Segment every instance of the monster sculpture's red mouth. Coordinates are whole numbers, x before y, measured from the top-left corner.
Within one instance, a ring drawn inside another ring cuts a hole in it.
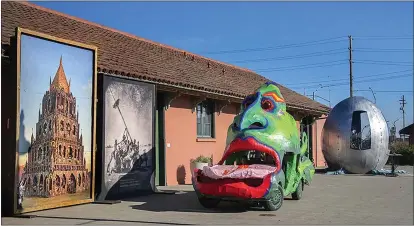
[[[238,138],[231,142],[227,148],[221,160],[217,165],[210,167],[204,167],[204,169],[196,169],[194,173],[194,185],[201,194],[206,195],[222,197],[233,197],[245,199],[256,199],[263,198],[267,193],[272,184],[271,178],[273,173],[277,173],[281,170],[281,165],[279,157],[275,150],[259,142],[251,136],[246,138]],[[274,166],[260,165],[243,165],[235,166],[223,164],[230,155],[242,151],[255,151],[265,153],[273,157],[274,161]]]
[[[281,164],[280,159],[278,155],[275,150],[270,147],[266,145],[261,143],[254,138],[252,137],[248,137],[246,138],[238,138],[232,141],[228,146],[222,158],[218,164],[220,165],[224,163],[224,162],[231,154],[242,151],[255,151],[264,153],[268,154],[273,157],[275,164],[276,168],[276,172],[279,172],[281,168]]]

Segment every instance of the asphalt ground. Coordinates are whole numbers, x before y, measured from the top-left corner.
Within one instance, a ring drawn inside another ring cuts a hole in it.
[[[192,187],[188,185],[160,187],[161,190],[172,190],[179,191],[175,194],[157,194],[133,198],[124,200],[120,203],[111,205],[103,204],[88,204],[36,212],[28,215],[37,215],[33,218],[2,218],[2,225],[97,225],[114,224],[119,225],[128,224],[143,225],[164,224],[181,225],[204,224],[227,225],[242,225],[307,224],[387,224],[392,225],[413,224],[413,166],[398,168],[406,170],[409,174],[393,177],[358,175],[315,175],[313,182],[310,186],[305,186],[304,195],[302,200],[297,201],[286,198],[280,210],[273,212],[266,211],[259,209],[246,209],[234,203],[221,203],[217,209],[206,209],[200,206]]]

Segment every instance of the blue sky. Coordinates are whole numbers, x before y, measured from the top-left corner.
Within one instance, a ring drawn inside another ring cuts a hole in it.
[[[87,161],[90,156],[91,144],[91,99],[92,93],[93,55],[92,51],[61,44],[25,35],[21,37],[21,86],[20,107],[24,112],[24,136],[29,143],[33,129],[34,137],[36,134],[36,124],[38,121],[38,114],[44,94],[49,88],[50,78],[53,80],[59,65],[60,57],[62,56],[63,67],[68,81],[71,80],[70,90],[76,98],[76,104],[78,105],[80,129],[82,130],[84,148],[86,152],[85,157]],[[19,152],[25,152],[23,149]]]
[[[353,93],[374,100],[369,87],[375,92],[378,106],[383,112],[386,119],[392,122],[401,117],[399,100],[403,94],[407,100],[406,111],[406,125],[413,123],[413,8],[413,2],[47,2],[36,2],[36,4],[145,38],[215,59],[251,69],[302,94],[310,95],[321,84],[326,87],[318,89],[316,95],[330,100],[332,106],[349,96],[349,85],[336,85],[347,81],[349,76],[347,35],[353,35],[354,61],[353,72],[355,79],[354,90],[367,90]],[[258,51],[259,48],[274,47],[322,40],[331,39],[325,43],[319,42],[287,48],[274,48],[267,51]],[[254,51],[240,51],[226,54],[222,51],[242,50],[253,49]],[[402,126],[402,119],[396,122],[398,131]],[[269,58],[280,58],[277,60],[257,60]],[[412,91],[410,92],[380,92],[382,91]],[[302,57],[308,53],[315,54],[310,57]],[[320,102],[329,105],[325,100],[318,98]],[[300,65],[310,65],[300,70]],[[357,82],[365,80],[369,82]]]

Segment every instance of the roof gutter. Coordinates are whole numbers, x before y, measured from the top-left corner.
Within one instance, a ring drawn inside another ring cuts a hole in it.
[[[186,90],[199,92],[212,94],[213,95],[219,95],[225,97],[233,98],[241,100],[245,99],[241,97],[240,97],[223,94],[213,92],[209,91],[195,89],[177,85],[169,84],[171,83],[159,82],[150,80],[139,78],[126,76],[118,75],[113,73],[103,72],[97,72],[99,73],[115,77],[127,79],[140,81],[149,83],[154,84],[162,85],[172,87]]]
[[[288,106],[286,107],[291,108],[297,110],[309,111],[312,112],[320,114],[327,114],[330,112],[328,111],[322,111],[314,109],[297,106],[292,105],[290,107],[288,103]]]
[[[163,82],[154,81],[135,77],[132,77],[115,74],[113,73],[100,71],[98,73],[115,77],[127,79],[140,81],[149,83],[154,84],[163,85],[169,87],[174,87],[174,88],[203,93],[207,93],[213,95],[221,96],[241,100],[245,99],[241,97],[224,94],[209,91],[196,89],[178,85],[174,85],[169,83]],[[325,114],[329,112],[330,111],[321,111],[319,110],[302,107],[297,106],[289,104],[287,104],[288,108],[293,108],[291,109],[310,111],[317,113]]]
[[[101,71],[98,71],[98,73],[120,78],[131,79],[135,80],[149,83],[154,84],[163,85],[168,87],[172,87],[180,89],[186,90],[203,93],[207,93],[213,95],[219,96],[226,97],[239,100],[241,101],[245,98],[231,95],[223,94],[209,91],[196,89],[178,85],[174,85],[169,83],[163,82],[159,82],[140,78],[127,76],[120,75],[113,73]],[[326,114],[330,111],[323,111],[297,106],[293,104],[287,104],[287,107],[292,109],[309,111],[322,114]],[[2,53],[2,57],[6,58],[10,57]]]

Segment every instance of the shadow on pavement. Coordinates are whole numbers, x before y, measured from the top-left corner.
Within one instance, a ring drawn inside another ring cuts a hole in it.
[[[142,204],[133,205],[129,206],[133,209],[146,211],[159,212],[165,212],[169,211],[176,212],[191,212],[214,213],[220,212],[231,213],[235,213],[246,212],[247,208],[239,203],[231,202],[221,202],[217,208],[211,209],[207,209],[201,206],[198,201],[197,197],[194,191],[190,191],[188,192],[181,192],[174,194],[164,195],[166,194],[157,194],[145,196],[124,199],[121,201],[138,202],[142,202]]]
[[[97,222],[114,222],[133,223],[150,224],[154,224],[173,225],[192,225],[194,224],[176,223],[166,222],[146,221],[129,220],[109,219],[92,218],[74,217],[69,217],[51,216],[37,216],[37,218],[59,219],[70,220],[82,220],[89,221],[82,224],[87,224]]]

